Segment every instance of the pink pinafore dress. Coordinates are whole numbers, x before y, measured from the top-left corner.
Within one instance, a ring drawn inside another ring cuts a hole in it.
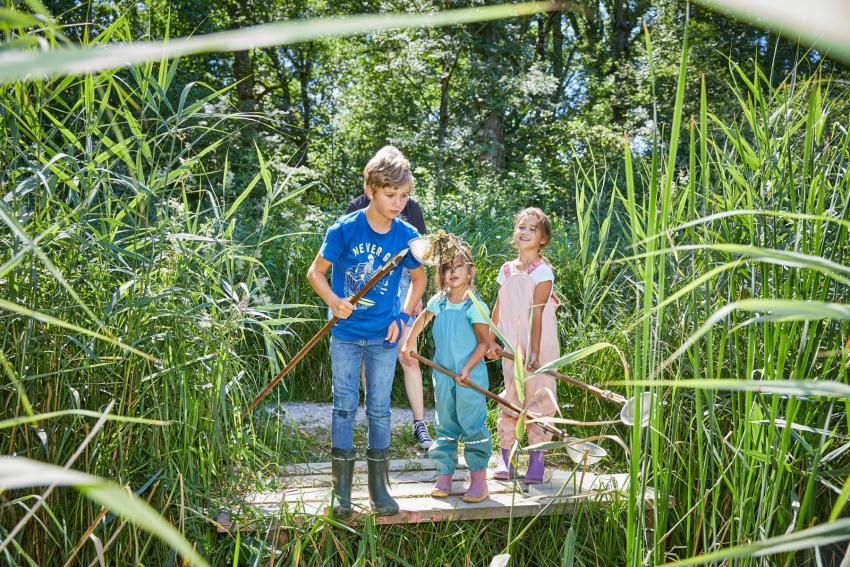
[[[515,271],[510,261],[501,267],[503,279],[498,295],[499,315],[498,327],[509,342],[511,349],[521,348],[524,361],[530,349],[531,337],[531,314],[534,292],[537,283],[531,274],[545,264],[539,260],[524,272]],[[502,358],[505,387],[504,397],[515,404],[526,408],[530,411],[543,416],[553,416],[556,412],[556,380],[546,374],[525,380],[525,403],[519,403],[514,376],[514,361]],[[538,361],[541,366],[560,357],[560,352],[557,328],[556,311],[560,301],[554,296],[554,288],[543,309]],[[510,449],[516,438],[517,415],[502,406],[497,428],[502,448]],[[550,441],[552,436],[534,423],[527,427],[529,445]]]

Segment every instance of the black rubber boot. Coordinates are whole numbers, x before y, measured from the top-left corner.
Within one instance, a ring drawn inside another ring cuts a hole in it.
[[[368,486],[370,497],[374,512],[379,516],[385,516],[397,514],[399,510],[397,502],[392,498],[387,489],[389,468],[389,449],[373,450],[369,449],[367,453],[368,475]]]
[[[351,501],[351,495],[353,474],[355,462],[355,449],[346,449],[332,448],[331,458],[332,468],[332,475],[335,498],[338,505],[334,507],[334,515],[341,517],[350,517],[353,512]]]

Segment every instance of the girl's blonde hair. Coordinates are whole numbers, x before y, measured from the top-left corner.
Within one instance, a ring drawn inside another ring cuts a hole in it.
[[[535,207],[528,207],[521,210],[514,218],[514,229],[527,216],[533,216],[538,219],[537,230],[541,237],[541,243],[540,248],[542,249],[551,242],[552,235],[551,220],[542,209]],[[514,238],[514,245],[517,245]]]
[[[445,291],[447,288],[446,279],[447,267],[450,268],[454,263],[456,257],[461,256],[466,260],[467,267],[469,265],[471,274],[469,287],[474,290],[474,281],[475,269],[471,251],[465,244],[457,246],[457,253],[451,258],[441,262],[435,274],[435,284],[438,291]]]

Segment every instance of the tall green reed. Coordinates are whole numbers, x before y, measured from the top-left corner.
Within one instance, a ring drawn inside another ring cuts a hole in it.
[[[657,144],[652,148],[648,168],[635,174],[630,149],[625,153],[626,191],[622,199],[634,253],[618,260],[636,283],[632,294],[642,306],[635,313],[632,364],[638,387],[658,387],[650,378],[665,378],[667,406],[652,407],[652,426],[645,438],[633,430],[627,550],[629,564],[658,563],[670,558],[711,552],[708,561],[734,556],[740,564],[761,564],[763,548],[722,552],[723,548],[793,532],[826,519],[844,479],[839,462],[847,462],[843,449],[830,453],[847,433],[832,401],[806,396],[807,380],[846,380],[845,320],[848,204],[850,200],[846,177],[848,133],[841,121],[847,102],[846,93],[819,76],[797,82],[793,77],[776,89],[756,67],[751,76],[732,62],[729,84],[740,100],[740,118],[730,124],[713,115],[701,81],[699,119],[691,119],[687,143],[678,143],[686,77],[687,45],[685,41],[665,167],[661,167]],[[800,385],[788,395],[727,392],[722,378],[771,381],[793,378]],[[653,511],[653,530],[642,523],[645,516],[638,494],[649,484],[655,488],[659,504]],[[776,560],[784,565],[813,560],[819,550],[797,545]],[[670,514],[664,504],[670,496],[677,501]],[[691,390],[702,378],[710,379],[697,390]],[[687,149],[687,160],[678,158],[680,148]]]
[[[64,461],[85,435],[92,422],[64,411],[97,408],[116,400],[115,413],[167,422],[165,426],[121,420],[108,421],[78,467],[136,489],[170,517],[186,490],[199,495],[233,482],[238,466],[267,466],[269,453],[286,457],[263,430],[265,419],[257,420],[259,430],[238,421],[245,386],[252,392],[289,351],[279,331],[314,316],[297,306],[261,299],[263,241],[238,240],[233,233],[248,194],[261,206],[260,225],[305,189],[272,182],[261,156],[258,174],[233,202],[224,201],[227,171],[213,166],[228,135],[220,126],[241,117],[207,111],[207,104],[226,93],[191,84],[174,94],[173,82],[179,63],[162,61],[84,77],[12,83],[0,97],[3,140],[2,210],[0,285],[3,296],[1,358],[13,389],[2,389],[4,414],[30,413],[32,422],[12,425],[1,432],[5,451],[48,462]],[[43,562],[52,542],[67,554],[100,512],[80,496],[62,491],[53,494],[48,511],[61,510],[61,522],[30,522],[6,553],[25,554],[22,542]],[[114,557],[142,557],[149,545],[136,528],[97,526],[99,536],[122,533],[109,551]],[[201,499],[179,528],[203,533],[212,513]],[[32,496],[13,492],[1,515],[13,520]],[[127,23],[120,19],[100,35],[117,40],[132,40]]]

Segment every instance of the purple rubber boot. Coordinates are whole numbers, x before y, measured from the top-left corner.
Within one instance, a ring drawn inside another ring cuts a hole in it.
[[[515,475],[515,471],[513,466],[509,463],[510,451],[511,450],[502,448],[501,451],[502,458],[499,462],[494,473],[493,478],[497,480],[511,480]]]
[[[437,498],[445,498],[449,496],[451,492],[453,477],[452,473],[445,475],[439,475],[434,487],[431,492],[431,496]]]
[[[476,503],[481,502],[489,497],[488,488],[486,478],[486,470],[480,470],[478,471],[471,471],[470,476],[470,484],[466,492],[462,498],[465,502]]]
[[[544,475],[544,451],[530,451],[529,456],[529,465],[525,477],[525,484],[538,484],[543,483]]]

